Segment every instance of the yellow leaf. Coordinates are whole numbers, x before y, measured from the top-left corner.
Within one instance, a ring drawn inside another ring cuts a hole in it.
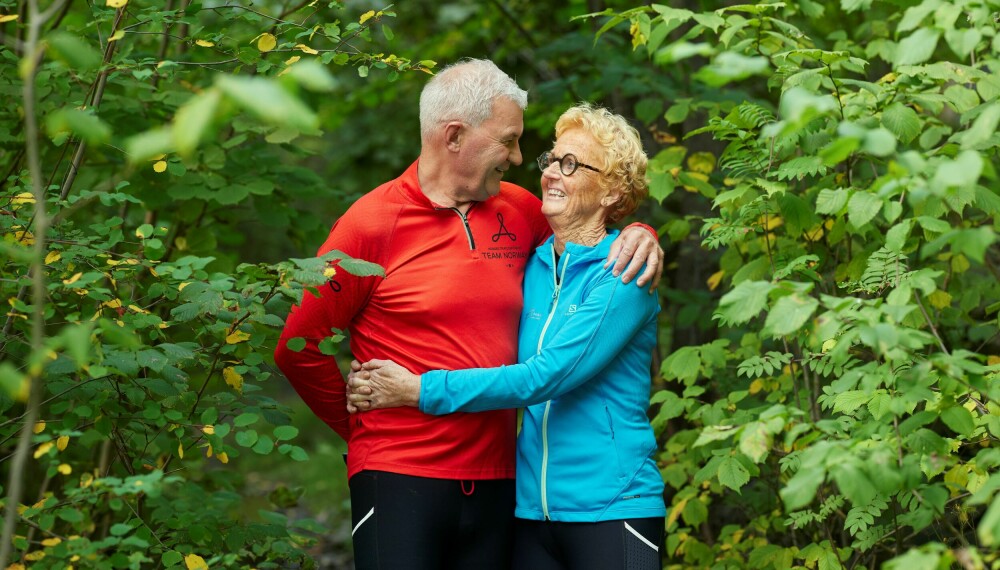
[[[968,260],[964,255],[960,254],[956,254],[951,260],[951,264],[952,270],[956,273],[962,273],[966,271],[970,268],[970,264]]]
[[[58,472],[64,475],[69,475],[72,473],[72,469],[70,465],[63,463],[64,464],[60,464],[57,468]]]
[[[950,306],[953,297],[945,291],[936,290],[929,295],[928,299],[932,306],[939,309],[942,309]]]
[[[269,33],[263,33],[259,38],[257,44],[259,51],[264,52],[268,52],[276,48],[277,42],[275,36]]]
[[[44,263],[47,265],[57,262],[61,259],[61,253],[57,251],[50,251],[45,258]]]
[[[43,546],[50,547],[55,546],[61,543],[63,540],[57,537],[47,538],[42,540],[41,543]]]
[[[25,204],[35,204],[35,198],[31,192],[23,192],[18,194],[13,198],[11,202],[18,205]]]
[[[759,222],[763,225],[768,232],[774,229],[783,225],[783,219],[779,216],[761,216]]]
[[[829,339],[824,341],[822,345],[822,352],[825,353],[835,347],[837,343],[836,339]]]
[[[824,229],[822,225],[817,225],[816,227],[808,231],[803,234],[805,238],[809,241],[816,242],[822,239],[825,233]]]
[[[178,445],[178,457],[183,460],[184,454],[184,447],[182,442],[181,441]]]
[[[128,308],[132,311],[136,313],[145,314],[149,314],[149,311],[137,306],[137,305],[132,304],[134,305],[129,305]]]
[[[128,2],[128,0],[106,0],[106,6],[113,8],[121,8],[125,6]]]
[[[678,520],[678,518],[682,513],[689,499],[685,498],[678,502],[671,510],[666,522],[666,528],[668,528],[674,523]]]
[[[162,160],[155,162],[153,166],[154,171],[158,173],[162,173],[166,171],[167,167],[167,162]]]
[[[237,344],[249,340],[251,336],[250,334],[242,331],[237,330],[230,334],[226,338],[226,344]]]
[[[748,390],[751,395],[756,394],[764,388],[764,381],[758,378],[753,381],[750,385]]]
[[[178,291],[181,291],[191,283],[189,282],[183,282],[178,285]]]
[[[707,281],[708,286],[711,291],[713,291],[717,288],[725,274],[725,270],[719,270],[710,276]]]
[[[108,43],[113,42],[122,39],[125,35],[125,30],[121,29],[118,29],[110,38],[109,36]]]
[[[81,475],[80,486],[82,488],[86,488],[92,485],[94,478],[92,474],[88,473],[84,473]]]
[[[24,565],[19,563],[12,563],[5,569],[8,570],[26,570]]]
[[[233,367],[226,367],[223,371],[223,377],[227,385],[233,387],[237,392],[242,393],[243,382],[244,382],[243,376],[236,372]]]
[[[37,459],[44,455],[52,448],[54,444],[51,441],[40,444],[34,453],[34,458]]]
[[[13,15],[0,15],[0,23],[3,23],[17,20],[20,16],[15,14]]]
[[[287,60],[286,59],[285,64],[289,66],[295,63],[301,59],[301,57],[296,55],[291,57]]]
[[[369,10],[369,11],[361,15],[359,22],[361,24],[363,24],[370,19],[375,16],[375,11],[373,10]]]
[[[123,307],[122,306],[122,302],[118,299],[113,299],[113,300],[103,303],[103,306],[109,308],[115,309]]]
[[[318,51],[304,44],[297,44],[295,47],[308,54],[315,55],[319,53]]]
[[[201,556],[192,553],[185,556],[184,559],[187,570],[207,570],[210,568]]]
[[[44,421],[40,421],[35,423],[33,427],[33,433],[38,434],[42,433],[45,430],[46,426],[46,422]]]
[[[214,425],[208,424],[208,425],[203,425],[202,430],[205,434],[212,435],[215,433]]]
[[[44,551],[39,550],[25,554],[24,557],[25,560],[35,562],[33,561],[38,561],[44,558],[46,554]]]
[[[226,464],[230,461],[229,460],[228,456],[225,452],[221,452],[217,454],[217,458],[221,463]]]
[[[994,355],[989,355],[987,359],[987,364],[990,366],[1000,364],[1000,356]]]
[[[211,47],[215,46],[215,43],[210,41],[200,39],[195,41],[196,45],[203,47]]]
[[[687,161],[689,170],[700,173],[709,174],[713,172],[716,164],[715,156],[709,152],[695,152],[690,155]]]
[[[57,448],[59,451],[63,451],[67,448],[70,438],[64,435],[57,438],[56,443]]]
[[[703,181],[707,183],[709,179],[707,175],[703,173],[694,171],[691,171],[687,173],[690,177],[698,179]],[[700,191],[694,186],[690,185],[685,185],[684,189],[690,192],[695,193]]]

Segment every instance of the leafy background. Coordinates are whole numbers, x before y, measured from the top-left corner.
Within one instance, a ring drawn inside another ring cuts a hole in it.
[[[428,73],[463,56],[492,58],[531,92],[522,151],[531,158],[548,147],[557,114],[577,100],[597,101],[635,120],[649,152],[652,196],[637,216],[658,226],[668,259],[651,416],[662,445],[657,458],[668,486],[666,568],[996,568],[1000,524],[997,373],[1000,360],[997,219],[999,1],[991,0],[853,0],[758,4],[685,1],[658,4],[588,1],[407,2],[393,7],[366,2],[130,0],[47,2],[0,0],[0,230],[3,234],[0,283],[7,305],[0,345],[0,463],[4,519],[0,566],[51,568],[350,567],[351,552],[341,443],[291,395],[270,357],[284,315],[302,290],[328,279],[325,260],[309,258],[335,218],[361,194],[403,170],[420,151],[415,102]],[[512,178],[530,189],[538,185],[529,159]],[[379,271],[360,261],[343,260],[340,270]],[[341,338],[333,333],[325,347],[334,354]]]

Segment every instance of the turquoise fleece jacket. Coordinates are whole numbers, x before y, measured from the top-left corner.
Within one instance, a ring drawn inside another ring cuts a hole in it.
[[[437,415],[459,411],[470,412],[525,406],[517,447],[517,516],[522,519],[585,522],[664,516],[663,481],[652,455],[657,444],[646,414],[649,403],[651,358],[656,336],[657,297],[634,283],[624,284],[602,265],[618,232],[614,231],[594,248],[568,243],[563,254],[556,259],[552,237],[536,249],[526,269],[519,339],[519,364],[495,368],[428,372],[422,375],[419,409]],[[489,339],[469,339],[486,343]]]

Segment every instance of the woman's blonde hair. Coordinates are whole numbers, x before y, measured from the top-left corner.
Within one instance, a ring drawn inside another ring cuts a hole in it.
[[[625,118],[604,108],[585,103],[581,103],[563,112],[556,124],[556,133],[557,138],[567,131],[576,128],[582,128],[598,142],[604,151],[604,164],[599,184],[603,190],[616,190],[620,192],[620,199],[610,208],[604,223],[613,224],[635,211],[639,204],[648,194],[648,185],[646,180],[647,158],[642,146],[638,131],[627,122]]]

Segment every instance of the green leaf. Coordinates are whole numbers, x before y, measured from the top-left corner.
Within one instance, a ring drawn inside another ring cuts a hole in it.
[[[834,402],[835,402],[833,410],[837,412],[849,414],[867,403],[871,400],[872,396],[867,390],[847,390],[836,395]]]
[[[243,430],[237,432],[235,436],[235,441],[240,445],[244,447],[253,447],[259,440],[259,434],[254,430]]]
[[[764,422],[759,421],[755,421],[744,426],[740,439],[739,446],[740,451],[746,455],[755,463],[760,463],[766,456],[771,445],[772,437],[768,431]]]
[[[867,405],[869,411],[875,420],[880,420],[891,412],[891,406],[892,400],[890,396],[882,390],[874,394]]]
[[[108,125],[92,113],[73,108],[64,108],[56,111],[46,117],[46,126],[49,136],[53,138],[64,132],[70,132],[91,145],[103,144],[111,138],[111,130]]]
[[[865,191],[857,191],[851,197],[848,203],[848,218],[850,222],[855,228],[860,229],[864,228],[879,212],[883,206],[883,200],[876,195]]]
[[[718,474],[718,479],[721,484],[739,493],[740,489],[749,481],[749,472],[736,457],[728,457],[723,460],[719,467]]]
[[[667,380],[678,379],[686,383],[693,382],[699,376],[701,365],[701,361],[698,348],[693,346],[685,346],[675,351],[667,358],[663,362],[661,368],[662,373]]]
[[[940,32],[933,28],[919,28],[897,45],[895,63],[897,66],[917,64],[922,63],[930,59],[933,54],[940,36]]]
[[[221,91],[213,88],[204,91],[194,96],[178,110],[171,130],[175,147],[182,156],[190,156],[200,143],[207,135],[211,126],[221,99]]]
[[[172,152],[175,148],[172,131],[167,128],[157,128],[133,136],[126,140],[125,147],[129,162],[133,165],[150,159],[156,156]]]
[[[804,297],[797,293],[779,298],[769,312],[762,332],[773,337],[778,337],[790,335],[800,331],[815,311],[819,304],[818,300],[811,297]]]
[[[971,435],[975,428],[975,421],[972,413],[961,405],[954,405],[944,410],[941,414],[941,420],[951,429],[958,434],[967,437]]]
[[[994,102],[985,109],[976,119],[970,128],[961,135],[961,146],[963,150],[973,149],[990,140],[992,136],[996,133],[998,123],[1000,123],[1000,104]]]
[[[258,454],[265,455],[270,454],[274,448],[274,442],[271,437],[262,434],[252,448],[253,451]]]
[[[234,419],[233,425],[236,427],[245,427],[254,423],[260,419],[257,413],[247,413],[241,414]]]
[[[274,436],[277,441],[285,441],[293,439],[298,435],[299,431],[296,427],[289,425],[275,427],[273,432]]]
[[[720,300],[719,307],[715,314],[723,324],[732,325],[738,325],[746,322],[754,318],[767,307],[768,295],[776,286],[768,281],[742,281]]]
[[[317,116],[299,100],[275,82],[261,77],[245,77],[221,74],[215,82],[226,96],[262,121],[269,124],[293,128],[306,132],[316,131],[319,122]]]
[[[862,469],[851,460],[836,462],[830,470],[830,474],[840,490],[854,506],[865,506],[871,503],[875,496],[875,486]]]
[[[337,86],[337,82],[324,65],[315,60],[311,60],[296,63],[289,68],[285,76],[289,77],[308,90],[316,92],[328,93],[334,90]],[[383,30],[389,29],[383,25]]]
[[[820,484],[824,481],[825,473],[819,467],[801,468],[781,490],[780,494],[787,510],[792,511],[800,509],[812,502]]]
[[[878,157],[887,156],[896,151],[896,138],[889,130],[881,127],[868,131],[865,135],[861,147],[861,151]]]
[[[994,496],[991,506],[987,509],[979,523],[977,531],[979,538],[985,547],[996,548],[1000,543],[1000,492]]]
[[[306,348],[307,342],[305,338],[299,337],[295,337],[287,341],[286,346],[289,350],[296,353],[300,352]]]
[[[353,275],[363,277],[375,276],[384,277],[385,275],[384,270],[380,265],[363,260],[350,258],[345,257],[338,262],[338,267],[343,269]]]
[[[919,135],[923,124],[915,111],[909,107],[899,102],[892,104],[883,111],[881,119],[882,125],[895,135],[902,143],[907,144]]]
[[[850,193],[847,189],[823,189],[818,194],[816,200],[816,212],[820,214],[833,215],[837,215],[847,204]]]
[[[162,555],[161,560],[164,566],[168,567],[181,564],[183,560],[182,554],[174,550],[168,550]]]
[[[101,54],[88,42],[84,40],[82,36],[65,32],[58,31],[49,35],[46,39],[50,52],[59,60],[63,62],[72,69],[82,72],[88,72],[96,69],[101,65],[102,59]]]

